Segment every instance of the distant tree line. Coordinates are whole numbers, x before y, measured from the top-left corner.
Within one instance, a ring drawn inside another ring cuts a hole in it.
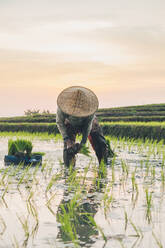
[[[24,112],[25,116],[29,116],[40,115],[47,115],[51,114],[49,110],[43,110],[42,112],[38,109],[31,109],[33,110],[29,109],[25,111]]]

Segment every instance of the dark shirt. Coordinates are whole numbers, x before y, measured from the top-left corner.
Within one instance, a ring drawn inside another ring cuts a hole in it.
[[[65,124],[66,119],[67,119],[72,127],[76,129],[79,128],[82,130],[82,137],[81,144],[85,144],[88,136],[91,130],[92,126],[92,122],[94,118],[95,115],[93,114],[87,117],[76,117],[66,114],[59,109],[58,107],[56,117],[56,122],[59,130],[64,139],[68,138],[67,130],[67,126]]]

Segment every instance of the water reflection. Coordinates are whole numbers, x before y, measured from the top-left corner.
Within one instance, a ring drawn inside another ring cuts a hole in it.
[[[57,215],[57,221],[61,224],[59,228],[59,232],[57,238],[60,242],[64,242],[65,244],[69,242],[73,242],[75,246],[87,247],[91,247],[96,241],[96,239],[99,233],[97,225],[94,218],[100,206],[101,202],[98,198],[98,192],[100,193],[103,189],[106,184],[102,182],[105,178],[105,171],[103,174],[102,168],[98,167],[98,174],[94,185],[92,185],[87,193],[86,190],[82,189],[84,185],[81,185],[82,188],[77,188],[73,190],[70,190],[68,184],[68,176],[65,181],[65,187],[64,196],[58,208]]]

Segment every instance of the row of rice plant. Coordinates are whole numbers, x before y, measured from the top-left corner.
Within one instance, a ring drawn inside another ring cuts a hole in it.
[[[155,139],[159,141],[162,140],[160,139],[165,140],[165,122],[151,122],[147,123],[143,122],[103,122],[105,123],[101,123],[103,130],[104,134],[119,137],[137,138],[150,139]],[[28,123],[0,123],[0,131],[3,132],[29,132],[33,133],[40,132],[45,132],[49,134],[55,134],[59,133],[58,129],[55,123],[34,123],[36,124]]]
[[[103,123],[102,125],[104,133],[105,134],[114,136],[119,137],[125,137],[139,139],[137,138],[148,139],[153,139],[158,141],[163,140],[165,141],[165,122],[158,123],[158,122],[145,123],[141,122],[111,122],[107,123]]]
[[[165,103],[161,103],[163,104],[154,104],[138,105],[134,106],[120,107],[108,108],[100,109],[99,108],[98,113],[109,112],[107,113],[111,112],[113,113],[128,112],[129,110],[129,114],[131,111],[131,113],[146,112],[157,112],[155,111],[160,112],[165,111]]]
[[[26,116],[10,117],[0,117],[0,122],[15,123],[49,123],[56,122],[56,114],[43,115],[37,114],[38,115]]]
[[[99,110],[95,113],[100,119],[105,121],[106,119],[110,121],[120,120],[127,121],[139,121],[161,121],[165,120],[165,104],[152,104],[148,105],[140,105],[136,106],[120,107],[101,109],[97,109]],[[25,116],[9,117],[0,117],[0,122],[17,123],[49,123],[56,122],[56,114],[50,113],[41,113],[33,111],[29,111],[30,115]]]
[[[161,115],[153,116],[154,115],[150,116],[131,116],[127,115],[129,116],[115,117],[106,117],[102,116],[101,118],[99,115],[99,120],[102,122],[164,122],[165,120],[165,116],[159,116]]]
[[[0,123],[0,132],[28,132],[33,133],[40,132],[55,133],[55,134],[59,132],[57,127],[55,123]]]

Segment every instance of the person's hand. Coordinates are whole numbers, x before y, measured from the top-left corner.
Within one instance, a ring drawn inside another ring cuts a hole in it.
[[[74,144],[73,143],[69,138],[66,142],[67,149],[72,148]]]
[[[80,143],[76,143],[75,146],[75,152],[77,153],[81,150],[81,146],[82,147]]]

